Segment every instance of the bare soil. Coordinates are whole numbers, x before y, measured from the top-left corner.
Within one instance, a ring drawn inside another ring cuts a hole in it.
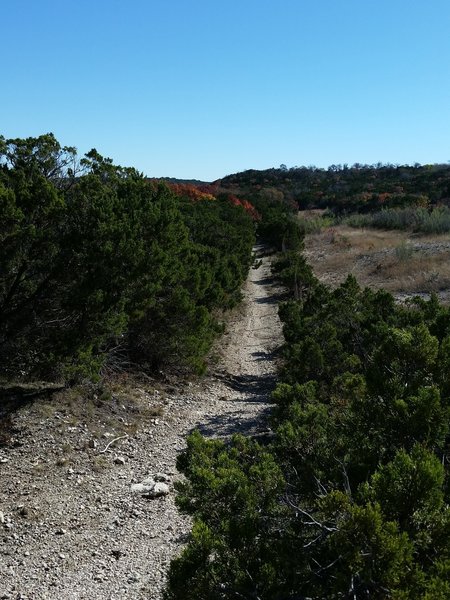
[[[366,286],[376,289],[384,288],[394,294],[398,300],[403,301],[416,295],[426,298],[434,291],[443,303],[450,303],[450,237],[446,235],[424,236],[402,231],[388,231],[369,229],[360,229],[343,226],[336,226],[325,229],[321,232],[307,236],[305,242],[305,256],[313,268],[316,275],[321,281],[334,287],[343,282],[350,273],[354,275],[362,286]]]
[[[229,321],[226,333],[215,348],[215,366],[211,374],[200,380],[182,382],[119,378],[110,384],[111,398],[75,389],[31,400],[13,412],[0,442],[0,600],[85,600],[160,599],[170,561],[182,548],[190,529],[189,520],[176,510],[173,483],[177,480],[176,457],[184,449],[186,436],[196,427],[206,436],[225,437],[237,432],[263,436],[268,430],[267,417],[271,407],[270,396],[276,369],[275,351],[281,342],[281,327],[277,313],[277,297],[280,291],[271,279],[269,257],[263,257],[261,267],[252,270],[243,291],[245,300]],[[169,480],[170,494],[152,499],[132,492],[131,487],[158,472]]]

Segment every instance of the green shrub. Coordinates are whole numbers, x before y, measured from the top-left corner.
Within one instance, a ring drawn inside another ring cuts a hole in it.
[[[450,521],[447,454],[449,441],[450,405],[448,370],[450,310],[438,304],[437,299],[413,301],[409,306],[396,305],[391,294],[361,289],[352,276],[334,291],[311,281],[308,293],[298,300],[292,299],[279,306],[285,339],[281,379],[272,397],[277,406],[271,419],[275,435],[264,449],[240,438],[227,446],[218,441],[208,442],[195,434],[178,464],[187,479],[181,488],[178,504],[194,517],[194,530],[184,553],[172,563],[166,597],[171,600],[186,598],[259,598],[263,600],[309,598],[387,597],[420,600],[446,597],[450,559]],[[297,255],[283,254],[278,268],[289,273]]]
[[[134,169],[117,166],[92,149],[81,162],[81,172],[75,173],[70,169],[78,161],[74,148],[61,147],[52,134],[37,138],[0,140],[0,374],[8,378],[16,376],[75,379],[97,377],[105,361],[116,368],[131,361],[143,367],[158,368],[165,364],[204,369],[203,360],[213,338],[220,329],[213,315],[234,305],[240,299],[240,287],[250,266],[254,234],[253,222],[242,206],[232,206],[225,198],[194,202],[191,198],[179,196],[165,186],[151,183]]]

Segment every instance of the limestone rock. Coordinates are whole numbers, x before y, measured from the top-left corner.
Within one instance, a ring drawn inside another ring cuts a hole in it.
[[[148,477],[140,483],[131,485],[131,489],[132,493],[139,494],[146,497],[151,498],[156,498],[162,496],[168,495],[170,493],[170,489],[168,483],[161,481],[157,481],[152,477]]]

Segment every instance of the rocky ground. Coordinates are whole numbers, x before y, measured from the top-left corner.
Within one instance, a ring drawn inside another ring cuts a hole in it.
[[[270,276],[270,258],[263,257],[261,267],[252,270],[244,289],[244,301],[233,317],[216,350],[216,362],[210,375],[199,381],[168,383],[142,380],[134,386],[125,380],[111,386],[111,398],[93,393],[88,399],[78,390],[36,399],[14,412],[11,432],[0,446],[0,600],[87,600],[160,599],[169,562],[182,547],[190,528],[188,519],[179,514],[175,506],[173,484],[179,476],[176,471],[176,457],[185,446],[186,435],[196,427],[206,436],[227,436],[235,432],[262,434],[269,428],[265,419],[270,408],[269,397],[275,370],[274,351],[281,341],[281,328],[277,314],[277,289]]]

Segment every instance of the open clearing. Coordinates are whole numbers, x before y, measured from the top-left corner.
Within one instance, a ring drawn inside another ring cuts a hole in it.
[[[374,289],[384,288],[393,293],[400,301],[415,295],[426,297],[432,292],[437,293],[440,300],[446,303],[450,302],[450,237],[446,235],[423,236],[403,231],[389,231],[370,229],[358,229],[340,225],[327,228],[318,233],[307,235],[305,241],[305,255],[316,275],[321,281],[334,287],[340,284],[350,273],[354,275],[362,286],[368,286]]]

